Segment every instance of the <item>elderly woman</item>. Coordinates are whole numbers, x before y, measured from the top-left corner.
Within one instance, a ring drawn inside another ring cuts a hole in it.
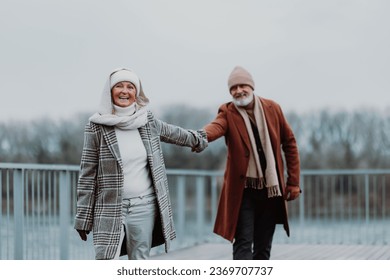
[[[204,130],[194,131],[188,130],[169,124],[155,118],[151,112],[147,110],[146,106],[149,102],[143,91],[141,82],[136,73],[128,69],[117,69],[110,74],[106,83],[98,112],[90,117],[90,121],[85,128],[84,144],[81,161],[81,167],[77,190],[77,211],[75,219],[75,228],[83,241],[87,240],[87,236],[92,230],[96,259],[118,259],[120,255],[127,254],[129,259],[148,259],[151,248],[165,243],[165,251],[168,252],[170,241],[176,237],[174,227],[166,173],[160,141],[177,145],[190,147],[198,153],[207,147],[207,139]]]

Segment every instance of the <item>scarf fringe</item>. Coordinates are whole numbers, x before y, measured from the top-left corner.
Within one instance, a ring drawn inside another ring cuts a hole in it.
[[[277,197],[282,196],[280,190],[279,186],[277,185],[273,185],[275,186],[271,186],[267,188],[268,192],[268,198]]]
[[[247,188],[256,189],[262,189],[266,186],[265,179],[263,178],[258,178],[246,177],[245,187]]]
[[[245,184],[245,188],[248,188],[260,190],[264,188],[265,187],[267,188],[268,196],[268,198],[276,197],[281,196],[281,193],[278,185],[268,186],[267,185],[264,177],[262,178],[257,178],[247,177],[246,180]]]

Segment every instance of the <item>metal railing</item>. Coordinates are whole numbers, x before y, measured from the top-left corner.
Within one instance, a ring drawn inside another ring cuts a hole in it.
[[[292,237],[286,239],[276,235],[278,241],[284,243],[340,244],[390,244],[390,170],[302,170],[301,175],[301,186],[303,190],[302,196],[296,201],[291,202],[289,206],[289,214],[292,227]]]
[[[73,227],[73,222],[76,206],[76,189],[79,167],[66,165],[10,164],[0,162],[0,259],[92,259],[94,255],[91,234],[86,242],[81,241]],[[273,243],[310,243],[349,244],[386,244],[390,243],[390,170],[302,170],[301,186],[304,191],[299,199],[288,203],[291,232],[291,238],[287,237],[282,229],[277,228]],[[226,242],[219,237],[213,234],[212,230],[222,183],[223,171],[167,170],[174,218],[178,238],[172,243],[172,250],[206,242]],[[163,250],[162,246],[153,249],[153,254]]]

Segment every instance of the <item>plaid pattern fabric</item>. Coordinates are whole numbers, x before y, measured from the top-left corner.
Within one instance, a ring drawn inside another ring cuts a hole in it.
[[[88,123],[85,128],[83,149],[80,167],[80,174],[77,189],[77,211],[75,219],[75,229],[86,230],[92,230],[96,255],[96,259],[113,259],[119,243],[122,221],[121,208],[123,184],[124,180],[122,171],[123,167],[114,127]],[[148,123],[138,129],[145,147],[160,214],[160,219],[156,225],[161,225],[161,229],[156,231],[157,235],[153,234],[154,246],[165,243],[165,252],[169,249],[170,241],[176,237],[164,160],[161,148],[160,141],[183,146],[193,147],[198,144],[207,147],[206,132],[188,130],[169,124],[154,118],[151,112],[148,112]]]

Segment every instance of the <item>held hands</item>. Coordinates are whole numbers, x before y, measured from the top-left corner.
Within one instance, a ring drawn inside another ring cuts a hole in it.
[[[201,136],[196,145],[192,147],[192,152],[200,153],[201,152],[208,147],[208,143],[207,136],[206,132],[203,130],[198,130],[196,131],[198,136]]]
[[[91,232],[88,230],[78,230],[77,228],[77,232],[78,232],[80,237],[83,241],[87,241],[87,235]]]
[[[288,201],[294,200],[300,196],[301,191],[299,187],[300,186],[295,186],[287,185],[285,190],[284,199]]]

